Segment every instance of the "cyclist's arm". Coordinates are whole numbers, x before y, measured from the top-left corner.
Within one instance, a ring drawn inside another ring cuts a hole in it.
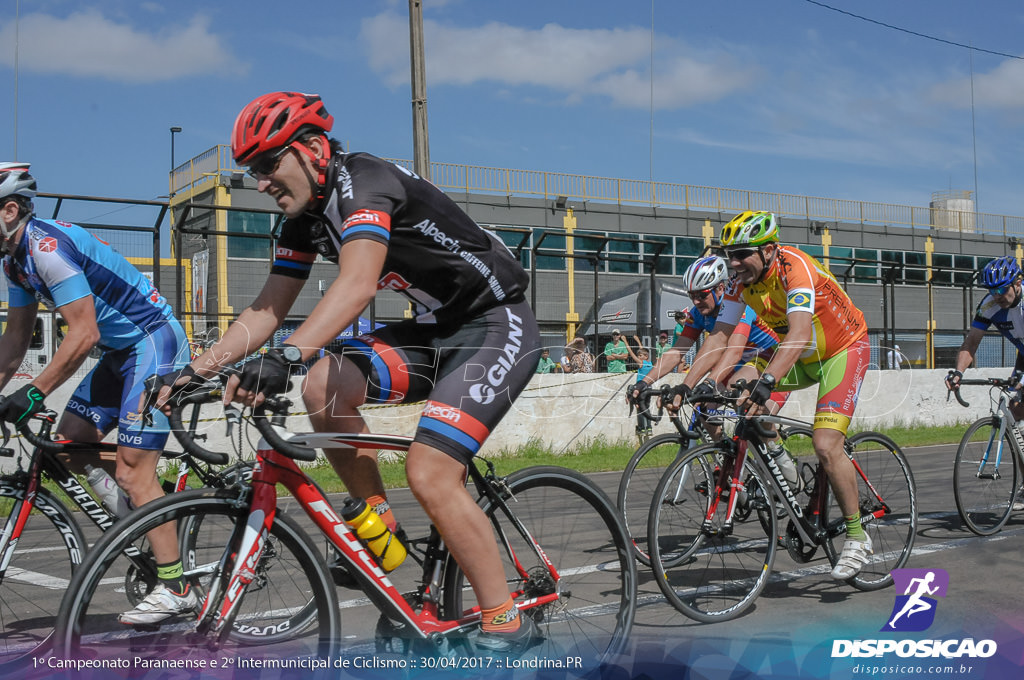
[[[693,339],[680,335],[676,340],[673,346],[665,350],[659,358],[653,363],[653,367],[641,381],[648,384],[652,384],[662,377],[672,372],[682,361],[686,353],[694,343]]]
[[[359,315],[375,297],[387,253],[387,246],[377,241],[361,238],[344,243],[339,252],[339,276],[331,285],[308,317],[287,341],[303,350],[303,359],[308,359],[337,337],[340,332],[357,321]]]
[[[49,394],[73,375],[83,363],[100,338],[100,334],[97,324],[94,302],[92,296],[85,296],[56,308],[67,322],[68,329],[63,341],[46,367],[32,383],[45,394]]]
[[[720,354],[718,360],[710,372],[710,377],[720,384],[724,383],[734,371],[737,364],[741,361],[744,351],[748,348],[750,327],[748,324],[740,324],[729,335],[724,349]]]
[[[712,331],[708,334],[696,355],[683,382],[687,387],[693,387],[718,365],[723,353],[727,348],[728,341],[734,327],[727,324],[716,324]]]
[[[38,309],[38,304],[34,300],[31,305],[8,308],[6,327],[0,340],[0,391],[4,388],[20,367],[31,341]]]
[[[977,328],[971,328],[958,351],[956,362],[955,369],[961,373],[969,367],[973,362],[978,348],[984,336],[984,331]]]
[[[206,377],[217,374],[223,366],[230,365],[244,358],[263,345],[281,325],[305,283],[304,279],[275,274],[271,274],[254,302],[239,315],[219,340],[191,364],[198,375]]]
[[[782,379],[798,361],[801,355],[807,348],[813,337],[813,314],[809,311],[798,309],[787,312],[788,333],[782,338],[774,355],[765,370],[778,380]]]

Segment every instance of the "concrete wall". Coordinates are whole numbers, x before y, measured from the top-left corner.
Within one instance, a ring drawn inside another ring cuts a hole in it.
[[[635,447],[635,419],[629,417],[623,390],[635,380],[635,375],[572,375],[536,375],[483,448],[484,456],[511,452],[533,441],[561,453],[597,439],[620,443],[627,448]],[[988,389],[979,387],[964,387],[963,396],[972,406],[964,409],[954,400],[947,401],[943,380],[947,370],[882,371],[868,371],[860,396],[854,429],[875,429],[898,424],[919,427],[971,422],[989,413]],[[367,407],[363,413],[372,431],[408,435],[414,432],[422,405]],[[218,406],[209,406],[204,409],[208,448],[232,452]],[[813,416],[815,394],[813,390],[804,390],[793,395],[781,415],[808,420]],[[46,402],[53,408],[62,408],[74,388],[66,385],[49,397]],[[968,377],[1007,377],[1010,369],[979,369],[968,373]],[[290,419],[289,426],[293,431],[307,431],[309,426],[307,417],[299,416]],[[671,431],[671,425],[664,421],[656,428],[656,432]],[[5,459],[3,463],[9,470],[12,461]],[[670,376],[667,381],[678,380],[681,376]],[[258,440],[258,434],[251,430],[251,437]]]

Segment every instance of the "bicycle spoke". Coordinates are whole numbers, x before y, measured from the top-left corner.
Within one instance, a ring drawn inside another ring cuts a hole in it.
[[[995,417],[982,419],[972,424],[965,434],[957,451],[954,468],[954,495],[960,517],[969,530],[979,535],[990,535],[999,531],[1008,519],[1016,493],[1020,483],[1016,457],[1010,432],[1006,431],[999,437],[1001,419]]]

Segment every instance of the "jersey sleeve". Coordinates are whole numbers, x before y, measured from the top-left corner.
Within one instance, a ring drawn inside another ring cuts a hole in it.
[[[786,297],[786,316],[794,312],[805,312],[813,315],[815,311],[815,298],[814,273],[804,258],[795,259],[790,266],[786,268],[786,274],[783,281]]]
[[[992,312],[999,310],[998,306],[992,306],[990,297],[986,295],[979,304],[977,308],[973,319],[971,323],[971,327],[983,331],[987,330],[993,324]]]
[[[303,280],[308,278],[317,255],[309,249],[311,224],[310,220],[301,218],[296,220],[287,220],[283,226],[281,233],[275,245],[274,261],[270,273]]]
[[[684,338],[695,342],[700,336],[703,330],[702,317],[696,307],[692,307],[687,313],[686,322],[683,326],[682,330],[679,335]]]
[[[741,287],[733,279],[727,284],[723,299],[716,324],[731,325],[735,326],[739,324],[748,306],[741,298]]]
[[[35,263],[36,270],[41,280],[50,292],[54,306],[58,308],[82,298],[92,296],[92,290],[75,252],[70,252],[65,242],[49,235],[33,245],[31,255]]]
[[[366,238],[386,245],[390,242],[392,216],[397,206],[405,201],[405,189],[393,173],[402,169],[378,158],[354,157],[346,167],[347,177],[341,177],[343,186],[346,181],[350,182],[350,192],[342,191],[340,210],[343,220],[340,232],[341,244],[344,245],[347,241]],[[415,227],[427,233],[430,227],[437,227],[431,224]]]

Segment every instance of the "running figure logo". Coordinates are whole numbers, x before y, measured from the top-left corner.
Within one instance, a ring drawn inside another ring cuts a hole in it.
[[[881,630],[890,631],[916,632],[926,630],[934,621],[937,605],[936,597],[946,597],[950,575],[943,569],[898,569],[892,571],[896,591],[903,594],[896,596],[894,606],[888,622]]]

